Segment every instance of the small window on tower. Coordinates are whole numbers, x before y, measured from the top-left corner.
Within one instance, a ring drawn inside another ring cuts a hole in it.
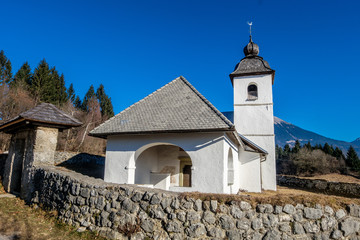
[[[248,100],[256,100],[258,97],[258,93],[257,86],[254,84],[250,84],[248,87]]]

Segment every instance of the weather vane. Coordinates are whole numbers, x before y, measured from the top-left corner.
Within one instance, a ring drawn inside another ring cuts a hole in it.
[[[252,41],[251,28],[253,23],[251,22],[247,22],[247,23],[249,26],[250,40],[251,41]]]

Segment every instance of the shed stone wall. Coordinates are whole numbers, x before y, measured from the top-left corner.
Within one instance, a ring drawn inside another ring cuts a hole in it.
[[[30,196],[29,194],[32,190],[30,188],[31,176],[32,167],[42,165],[54,165],[54,156],[56,148],[58,132],[58,129],[54,128],[40,127],[35,128],[29,128],[20,130],[12,135],[9,150],[4,169],[4,175],[3,184],[6,191],[16,193],[20,193],[21,198],[29,200]]]

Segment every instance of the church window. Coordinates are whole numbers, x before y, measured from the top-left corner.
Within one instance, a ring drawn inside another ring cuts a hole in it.
[[[256,85],[254,84],[250,84],[248,87],[248,100],[254,100],[258,99],[258,90]]]

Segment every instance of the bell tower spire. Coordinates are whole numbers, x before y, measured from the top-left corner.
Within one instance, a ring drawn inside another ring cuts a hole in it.
[[[234,122],[236,130],[242,135],[268,152],[265,158],[258,160],[261,167],[261,179],[263,189],[276,190],[276,177],[275,154],[274,122],[273,115],[273,97],[272,88],[275,72],[263,58],[259,54],[259,46],[253,42],[252,31],[251,33],[253,22],[248,22],[250,37],[248,44],[244,48],[245,57],[237,64],[234,71],[230,74],[230,78],[233,84],[234,92]],[[251,163],[243,163],[242,166],[245,175],[251,171]]]

